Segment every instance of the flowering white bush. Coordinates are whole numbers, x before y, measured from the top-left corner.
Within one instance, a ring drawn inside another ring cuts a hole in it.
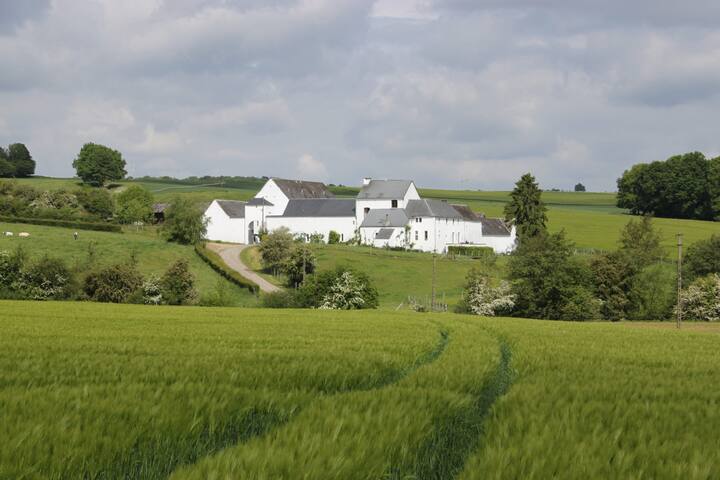
[[[490,286],[487,279],[483,277],[476,277],[469,282],[465,291],[467,305],[472,313],[476,315],[487,316],[494,316],[510,313],[515,305],[515,295],[510,293],[510,285],[504,281],[496,289]]]
[[[323,297],[320,309],[332,309],[341,310],[360,309],[365,303],[363,296],[365,285],[354,277],[351,272],[347,271],[338,277],[334,284],[330,287],[330,291]]]
[[[149,305],[159,305],[162,301],[162,294],[160,282],[160,278],[156,275],[152,275],[144,281],[142,285],[143,297],[143,303]]]
[[[720,321],[720,276],[717,274],[713,274],[697,280],[681,293],[680,299],[684,317],[691,320],[712,321]]]

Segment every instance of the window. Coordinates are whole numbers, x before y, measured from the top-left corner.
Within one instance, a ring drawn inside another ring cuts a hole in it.
[[[365,207],[364,209],[364,213],[367,214],[370,210],[370,208],[369,207]]]
[[[418,241],[419,237],[418,239],[419,235],[419,231],[415,231],[415,240]]]
[[[422,218],[420,217],[418,217],[415,219],[417,223],[422,223]]]
[[[429,237],[428,235],[428,231],[426,231],[428,230],[424,231],[424,239],[427,241]]]
[[[391,203],[391,207],[393,208],[397,208],[398,206],[398,201],[396,200],[392,200]]]

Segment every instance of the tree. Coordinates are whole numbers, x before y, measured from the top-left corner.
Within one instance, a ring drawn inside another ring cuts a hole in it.
[[[564,231],[554,234],[541,234],[526,238],[511,256],[508,265],[509,277],[512,283],[512,293],[516,295],[514,314],[519,316],[550,319],[566,319],[567,304],[580,296],[585,298],[592,297],[583,294],[582,289],[589,290],[591,285],[590,272],[587,266],[572,256],[574,245],[566,239]]]
[[[714,220],[720,221],[720,157],[716,157],[711,160],[709,166],[708,173],[709,193],[712,211],[713,211]]]
[[[91,143],[86,143],[81,149],[73,164],[78,176],[83,182],[96,187],[101,187],[108,181],[122,180],[127,173],[125,169],[126,163],[119,151],[110,148],[102,145]]]
[[[498,287],[492,287],[488,277],[483,274],[479,269],[474,268],[468,273],[462,299],[456,310],[459,313],[469,313],[477,315],[488,316],[506,315],[511,313],[515,305],[515,295],[510,292],[510,287],[509,283],[502,281]]]
[[[586,187],[581,183],[577,183],[574,188],[574,191],[577,192],[586,192]]]
[[[138,185],[131,185],[120,193],[117,197],[117,207],[116,212],[120,222],[128,224],[136,222],[146,222],[152,215],[153,195],[147,190]]]
[[[545,232],[547,219],[545,206],[541,199],[542,191],[531,174],[527,173],[518,181],[511,195],[511,201],[505,207],[505,216],[507,221],[514,220],[517,226],[518,235],[521,241],[525,238],[535,236]]]
[[[87,212],[103,219],[107,219],[112,217],[115,208],[112,196],[106,189],[83,188],[76,192],[77,200]]]
[[[194,244],[202,240],[206,234],[208,220],[204,215],[203,211],[198,208],[191,200],[181,196],[177,196],[172,201],[166,212],[165,221],[162,232],[166,240],[183,244]]]
[[[293,236],[287,228],[281,227],[264,236],[259,248],[263,266],[267,269],[272,271],[275,275],[282,270],[290,256],[293,244]]]
[[[288,285],[292,287],[298,286],[302,283],[306,276],[311,274],[315,271],[316,265],[316,258],[311,248],[305,244],[298,244],[292,250],[283,268],[284,273],[288,276]]]
[[[335,279],[329,290],[323,298],[319,307],[321,309],[346,310],[362,309],[365,305],[365,300],[363,295],[365,287],[361,280],[357,279],[351,271],[345,271]]]
[[[9,160],[8,154],[3,147],[0,147],[0,177],[8,178],[15,176],[15,168],[13,164]]]
[[[165,302],[171,305],[183,305],[193,303],[197,297],[197,293],[194,287],[195,281],[195,277],[190,271],[187,259],[181,259],[172,264],[162,277],[160,283],[161,295]]]
[[[701,240],[694,243],[688,249],[684,259],[683,274],[688,281],[714,273],[720,273],[720,235],[712,235],[709,239]]]
[[[645,215],[641,221],[630,220],[626,225],[621,233],[619,241],[620,249],[625,255],[625,261],[636,264],[639,270],[649,265],[662,260],[667,256],[661,244],[662,238],[661,232],[655,230],[652,221],[652,217]]]
[[[34,174],[36,163],[32,158],[29,151],[25,145],[21,143],[14,143],[9,146],[7,152],[8,160],[13,166],[15,170],[14,176],[19,177],[27,177]]]

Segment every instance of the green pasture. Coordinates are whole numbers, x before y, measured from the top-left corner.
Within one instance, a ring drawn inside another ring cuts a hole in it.
[[[715,445],[720,422],[720,401],[714,387],[720,380],[720,328],[704,332],[659,328],[659,324],[579,323],[382,311],[347,312],[138,306],[82,303],[0,301],[0,343],[0,478],[129,478],[386,479],[567,478],[703,479],[720,477],[720,456]]]
[[[80,230],[78,240],[73,239],[73,229],[25,224],[0,223],[0,231],[10,231],[14,233],[12,237],[0,236],[0,250],[12,251],[21,245],[31,258],[38,258],[46,255],[63,259],[72,268],[83,270],[90,268],[125,261],[135,256],[139,270],[145,275],[152,274],[162,275],[173,262],[183,258],[188,260],[192,272],[196,278],[196,287],[201,295],[212,292],[222,283],[238,306],[254,305],[257,299],[246,290],[229,282],[216,273],[197,256],[192,247],[167,242],[161,238],[154,227],[147,227],[143,230],[138,231],[133,227],[127,227],[123,233],[100,232]],[[31,237],[21,239],[16,235],[20,232],[29,232]],[[94,258],[93,264],[89,265],[90,258]]]

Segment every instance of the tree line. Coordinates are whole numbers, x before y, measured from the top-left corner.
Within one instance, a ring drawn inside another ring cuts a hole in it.
[[[21,178],[28,177],[34,174],[35,170],[36,164],[26,146],[21,143],[12,143],[6,149],[0,146],[0,177],[5,178]]]
[[[700,152],[692,152],[671,157],[664,161],[657,161],[650,163],[639,163],[624,172],[617,182],[618,188],[617,205],[621,208],[629,209],[631,213],[643,215],[649,214],[659,217],[681,218],[707,220],[720,220],[720,157],[708,159]]]

